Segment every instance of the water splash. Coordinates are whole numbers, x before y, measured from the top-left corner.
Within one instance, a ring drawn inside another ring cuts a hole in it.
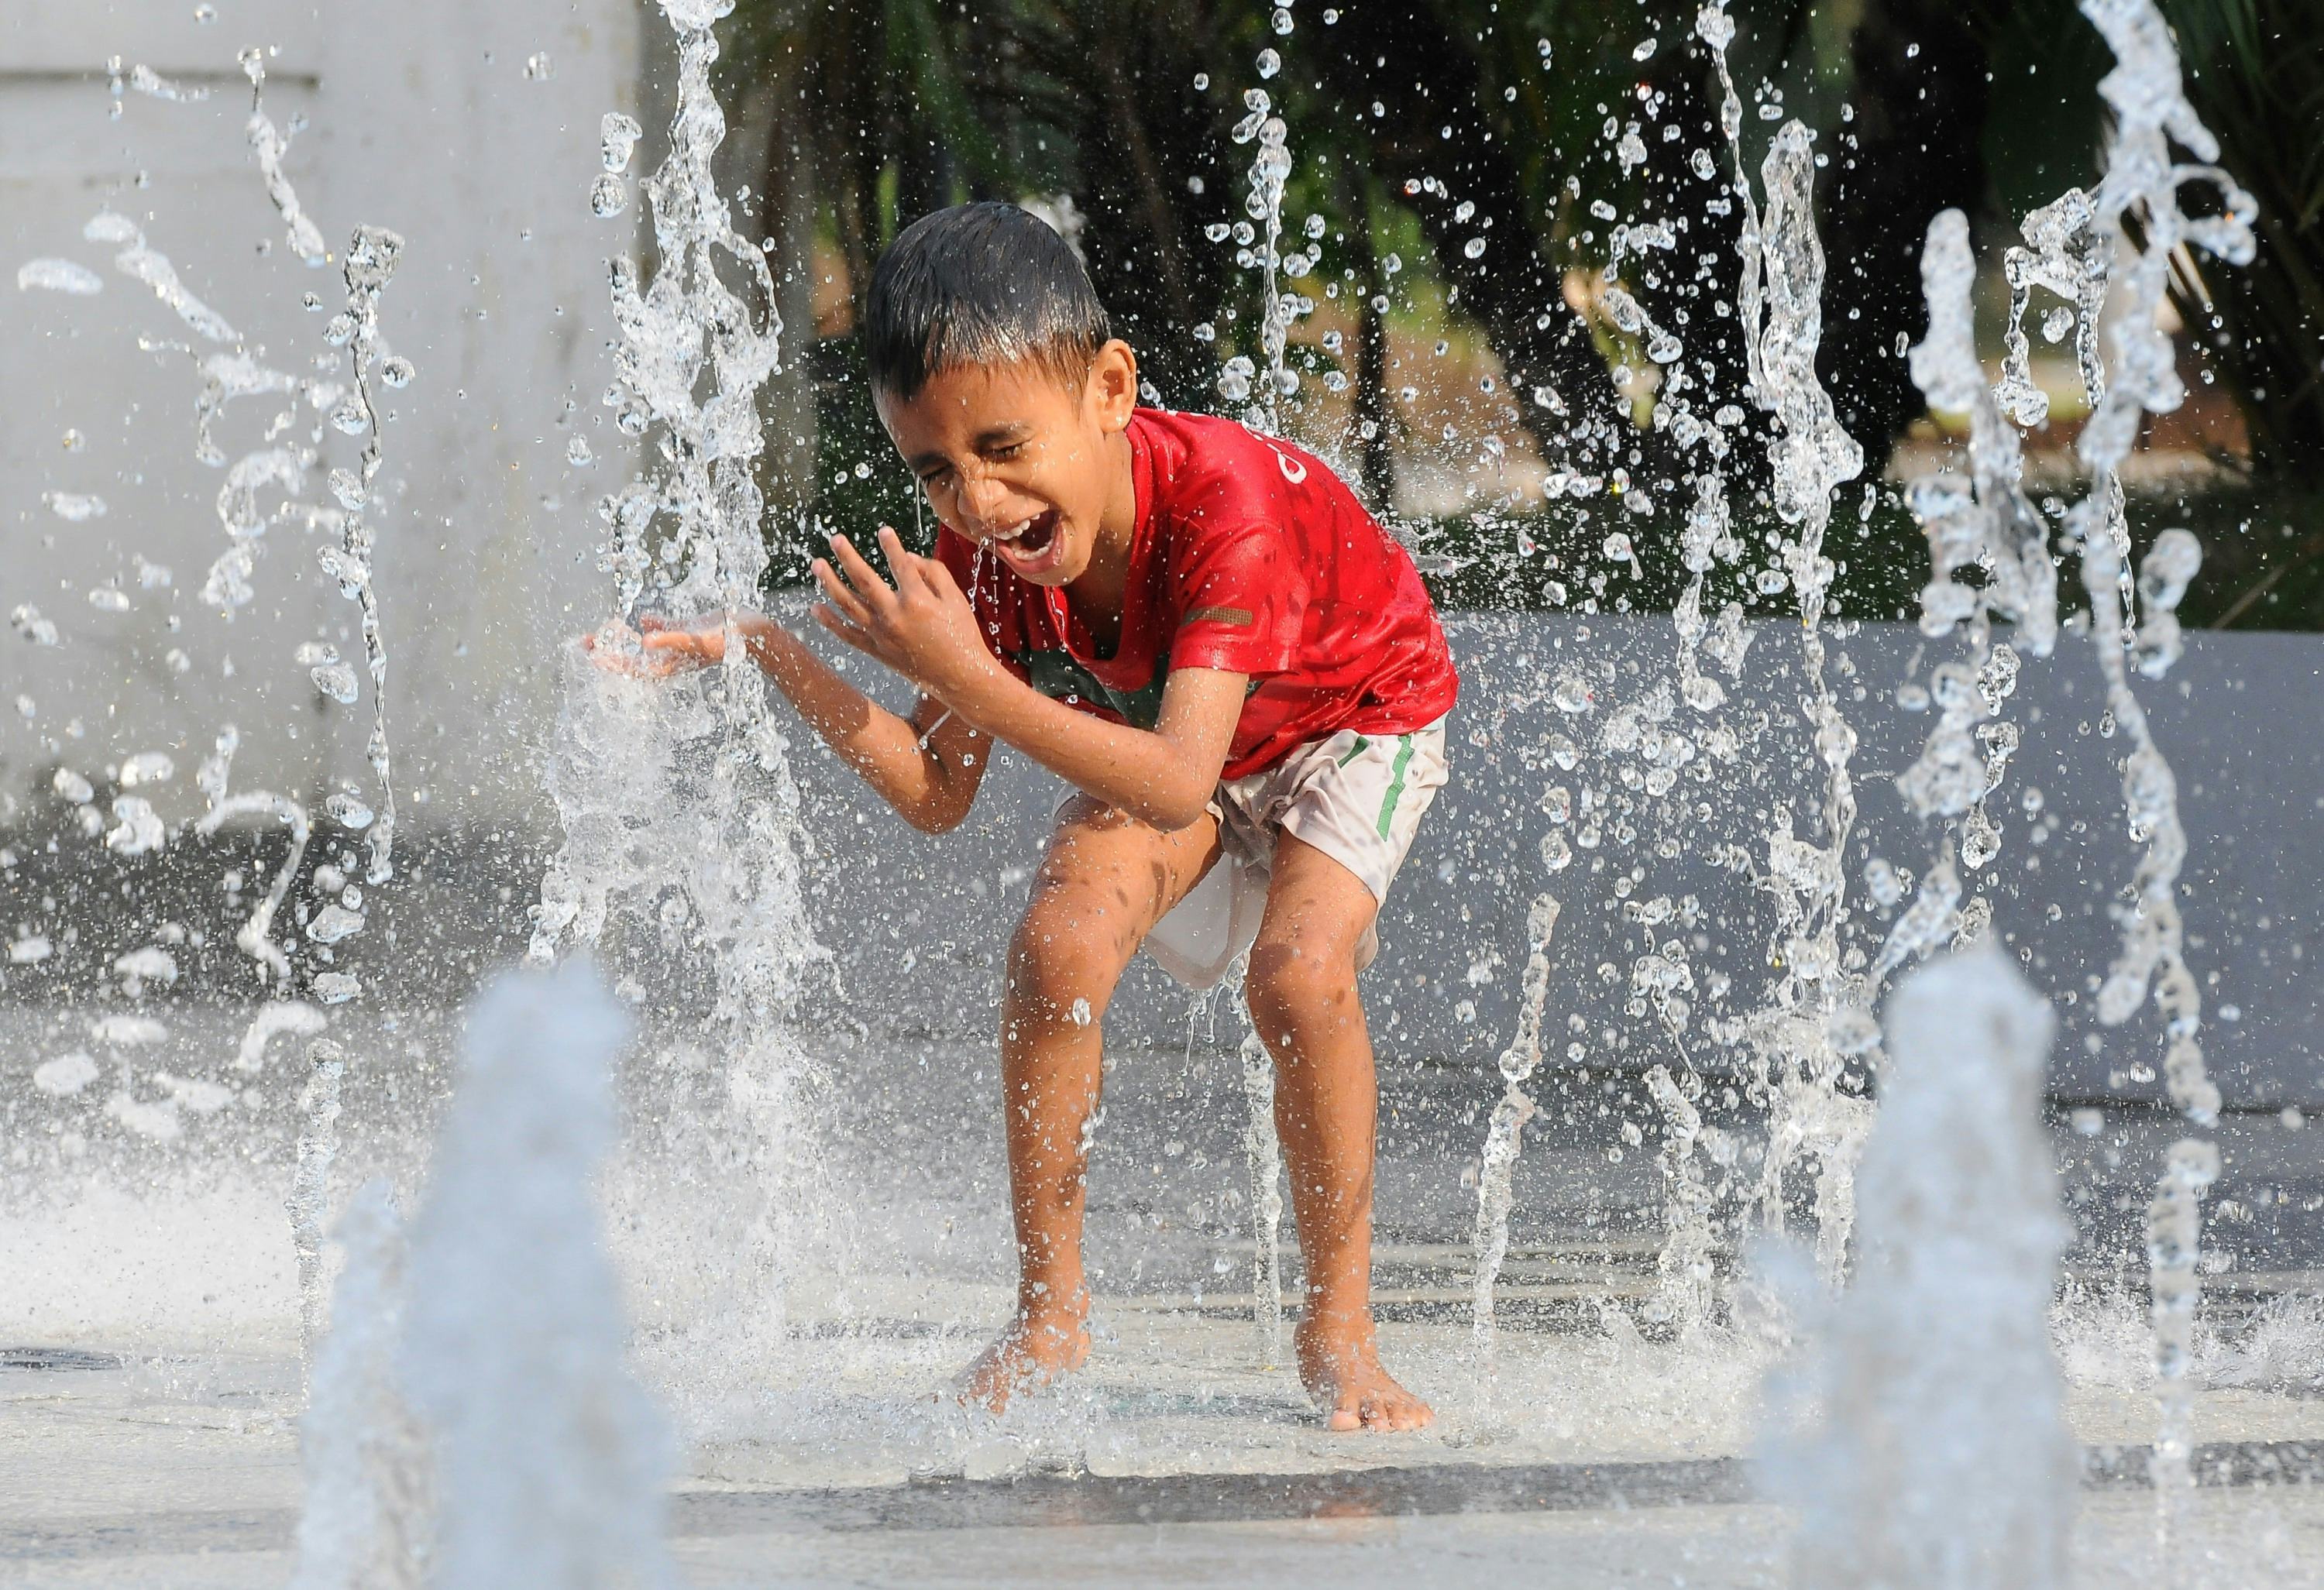
[[[302,1125],[296,1144],[293,1172],[285,1205],[291,1229],[300,1300],[300,1354],[302,1365],[311,1372],[329,1319],[331,1300],[323,1269],[323,1237],[327,1218],[331,1176],[339,1146],[342,1085],[346,1062],[342,1047],[319,1036],[308,1048],[309,1079],[301,1096]]]
[[[2185,399],[2169,335],[2160,327],[2175,252],[2196,248],[2233,265],[2253,260],[2255,201],[2217,164],[2218,143],[2189,105],[2169,28],[2150,0],[2082,0],[2081,7],[2117,59],[2098,89],[2115,115],[2107,140],[2105,174],[2092,206],[2093,259],[2128,262],[2116,281],[2121,301],[2105,338],[2111,357],[2076,448],[2092,487],[2068,512],[2067,538],[2078,552],[2109,712],[2130,745],[2121,775],[2131,837],[2145,846],[2132,879],[2133,904],[2120,910],[2124,943],[2098,993],[2098,1016],[2109,1026],[2126,1023],[2151,994],[2166,1024],[2165,1072],[2171,1098],[2200,1127],[2215,1123],[2221,1098],[2208,1076],[2200,1041],[2201,990],[2187,963],[2176,887],[2188,841],[2177,810],[2176,782],[2129,681],[2136,601],[2121,470],[2145,414],[2173,411]],[[2179,1547],[2191,1481],[2180,1453],[2190,1423],[2193,1389],[2184,1374],[2181,1315],[2191,1317],[2197,1300],[2194,1263],[2200,1195],[2217,1172],[2216,1151],[2192,1140],[2176,1146],[2158,1187],[2150,1227],[2168,1234],[2151,1246],[2161,1430],[2155,1457],[2160,1537],[2167,1571]],[[2174,602],[2199,549],[2174,537],[2151,586]],[[2219,213],[2198,220],[2182,211],[2180,194],[2190,185],[2208,186],[2219,198]],[[2146,654],[2159,674],[2172,650],[2168,643]],[[2173,140],[2201,163],[2173,161]]]
[[[1784,1227],[1786,1174],[1812,1161],[1819,1266],[1835,1284],[1845,1264],[1852,1207],[1852,1163],[1869,1126],[1869,1104],[1845,1089],[1850,1048],[1860,1048],[1860,1022],[1852,1020],[1844,850],[1858,811],[1849,766],[1858,738],[1845,720],[1826,669],[1825,623],[1834,564],[1822,551],[1836,488],[1862,473],[1863,451],[1840,425],[1816,372],[1825,262],[1813,216],[1813,133],[1797,119],[1780,126],[1759,169],[1764,209],[1752,186],[1743,155],[1741,104],[1726,58],[1736,27],[1720,2],[1699,11],[1695,29],[1711,53],[1720,94],[1720,124],[1733,161],[1733,192],[1742,209],[1736,308],[1747,357],[1746,395],[1773,418],[1770,490],[1778,517],[1793,532],[1780,545],[1783,579],[1796,598],[1810,696],[1805,707],[1822,786],[1816,839],[1798,839],[1789,810],[1778,811],[1767,836],[1766,883],[1775,899],[1777,979],[1767,1004],[1742,1019],[1739,1031],[1753,1054],[1753,1092],[1770,1107],[1770,1142],[1760,1179],[1762,1221],[1773,1230]],[[1694,539],[1716,542],[1716,519],[1692,531]]]
[[[671,1451],[661,1420],[627,1372],[620,1289],[604,1248],[593,1181],[616,1135],[610,1065],[629,1037],[629,1021],[586,964],[575,960],[553,974],[520,971],[496,979],[473,1006],[454,1090],[429,1166],[427,1198],[413,1221],[403,1373],[410,1398],[435,1432],[440,1504],[429,1582],[444,1590],[498,1590],[516,1585],[656,1586],[674,1582],[661,1537]]]
[[[1254,1246],[1253,1276],[1255,1311],[1262,1363],[1270,1365],[1282,1362],[1284,1348],[1281,1264],[1281,1226],[1284,1206],[1281,1186],[1283,1161],[1275,1122],[1275,1073],[1271,1057],[1255,1030],[1247,1034],[1238,1053],[1247,1107],[1243,1142],[1250,1184]]]
[[[1518,1023],[1498,1063],[1505,1089],[1492,1113],[1480,1156],[1472,1279],[1472,1337],[1479,1351],[1489,1359],[1497,1342],[1494,1293],[1508,1250],[1509,1220],[1513,1208],[1515,1163],[1521,1147],[1522,1131],[1536,1107],[1526,1088],[1542,1060],[1542,1027],[1552,966],[1548,951],[1562,907],[1545,892],[1536,896],[1527,914],[1528,960],[1522,978]]]
[[[358,226],[346,255],[346,316],[354,322],[348,345],[355,386],[347,400],[357,433],[367,437],[355,474],[334,469],[330,485],[345,513],[338,558],[328,547],[319,549],[318,563],[339,582],[342,595],[357,602],[374,708],[365,753],[379,783],[381,804],[365,836],[370,856],[365,880],[374,887],[392,878],[396,809],[386,712],[387,654],[380,626],[380,608],[373,579],[373,537],[363,510],[370,504],[383,455],[374,381],[387,379],[399,387],[409,382],[408,366],[400,380],[390,367],[400,363],[387,349],[379,333],[379,298],[395,269],[404,242],[398,234],[381,227]]]
[[[290,850],[266,894],[235,936],[235,946],[272,972],[279,987],[288,987],[292,972],[287,954],[271,940],[272,924],[299,870],[311,833],[307,812],[300,803],[270,792],[251,792],[234,795],[220,795],[195,825],[195,832],[205,837],[215,835],[226,822],[237,816],[273,817],[287,825],[292,837]]]
[[[329,1300],[329,1330],[313,1355],[308,1406],[299,1429],[305,1499],[297,1533],[291,1590],[417,1590],[423,1582],[421,1530],[429,1515],[428,1477],[421,1434],[400,1391],[393,1362],[401,1328],[404,1253],[392,1194],[383,1181],[373,1180],[355,1190],[334,1231],[345,1259]]]
[[[281,999],[263,1005],[248,1025],[240,1042],[233,1065],[236,1072],[252,1077],[264,1071],[269,1043],[278,1035],[317,1037],[327,1028],[327,1017],[310,1004],[297,999]]]
[[[1312,301],[1283,286],[1285,280],[1305,274],[1315,261],[1305,247],[1296,244],[1287,254],[1283,248],[1285,192],[1293,167],[1285,117],[1277,112],[1268,89],[1253,87],[1242,96],[1246,113],[1230,134],[1235,142],[1258,144],[1248,175],[1244,210],[1248,221],[1215,231],[1236,239],[1236,265],[1258,274],[1260,301],[1258,365],[1246,354],[1230,359],[1218,380],[1221,395],[1238,404],[1250,398],[1253,376],[1262,376],[1259,399],[1245,417],[1262,431],[1281,432],[1283,402],[1298,391],[1299,376],[1285,362],[1290,327],[1300,316],[1312,311]],[[1259,77],[1271,79],[1281,68],[1277,51],[1263,49],[1255,61]],[[1288,6],[1273,12],[1275,33],[1288,36],[1295,24]]]
[[[185,84],[164,77],[142,61],[132,68],[128,77],[128,86],[135,91],[152,97],[175,103],[201,103],[210,98],[211,91],[208,86]]]
[[[2150,1298],[2149,1310],[2159,1420],[2148,1470],[2157,1495],[2157,1531],[2164,1565],[2171,1567],[2187,1530],[2195,1481],[2191,1468],[2196,1381],[2192,1363],[2193,1335],[2200,1297],[2201,1199],[2219,1176],[2221,1159],[2215,1144],[2191,1137],[2173,1144],[2145,1215]]]
[[[714,1262],[727,1328],[745,1356],[779,1352],[783,1264],[806,1204],[796,1092],[808,1062],[784,1022],[820,951],[807,924],[798,852],[798,796],[761,673],[731,626],[724,667],[655,690],[589,665],[576,647],[568,655],[557,754],[546,776],[566,836],[543,885],[530,956],[547,963],[565,942],[594,943],[622,905],[650,907],[659,932],[714,943],[712,1007],[700,1030],[725,1058],[724,1110],[694,1122],[690,1155],[710,1149],[738,1206],[726,1221],[747,1252]],[[636,437],[659,426],[656,470],[602,503],[616,615],[625,620],[641,602],[686,617],[755,607],[768,556],[754,463],[763,446],[757,396],[782,362],[773,282],[762,252],[735,231],[713,163],[727,128],[710,83],[719,47],[709,27],[732,11],[731,0],[666,0],[663,12],[678,36],[678,99],[666,161],[643,184],[659,255],[650,277],[626,256],[611,262],[617,379],[606,398],[621,432]],[[600,639],[608,646],[635,645],[617,623]]]
[[[349,598],[359,601],[375,703],[366,751],[382,784],[382,819],[371,828],[369,884],[390,877],[394,808],[383,695],[386,661],[371,576],[372,537],[360,514],[296,502],[320,455],[313,447],[272,446],[301,400],[349,433],[370,432],[357,471],[333,470],[334,490],[352,482],[356,494],[368,501],[381,462],[372,381],[401,387],[410,380],[410,363],[391,354],[377,335],[377,301],[401,244],[392,232],[358,227],[346,262],[349,308],[325,335],[327,342],[354,345],[354,391],[327,380],[296,377],[262,363],[223,316],[187,290],[171,262],[128,216],[104,209],[82,228],[89,241],[116,245],[115,268],[147,285],[199,338],[230,345],[204,353],[184,343],[139,339],[147,350],[180,352],[193,360],[203,381],[195,405],[196,457],[226,472],[214,507],[228,543],[202,582],[200,598],[226,620],[257,598],[254,578],[262,539],[271,524],[291,521],[341,530],[342,546],[323,548],[321,561]],[[236,934],[236,943],[286,995],[293,976],[289,951],[272,941],[272,924],[299,872],[309,836],[306,810],[297,801],[268,792],[229,795],[226,776],[238,734],[228,725],[198,780],[210,805],[194,831],[208,837],[236,816],[280,820],[292,832],[290,850],[261,905]],[[270,197],[290,227],[293,246],[313,264],[325,257],[318,234],[281,167],[287,143],[263,111],[263,51],[251,51],[242,58],[254,91],[249,134]],[[264,444],[229,463],[217,432],[235,400],[266,394],[290,396],[295,407],[273,421]],[[143,796],[123,795],[114,803],[117,825],[104,835],[110,849],[131,856],[161,849],[169,841],[166,826]],[[343,939],[364,925],[351,888],[319,914],[317,943]],[[327,1004],[352,997],[358,988],[352,973],[331,970],[316,979],[317,994]],[[59,512],[89,518],[105,510],[100,499],[56,492],[51,505]],[[13,617],[33,639],[54,639],[54,626],[28,609]],[[90,593],[99,610],[125,611],[129,594],[108,584]],[[156,589],[173,583],[170,570],[141,558],[140,584]],[[142,67],[133,77],[140,89],[185,98]],[[32,283],[80,290],[53,271],[28,269]],[[291,499],[270,510],[260,499],[275,488]],[[182,651],[173,650],[171,661],[181,672],[189,663]],[[83,820],[92,838],[102,830]]]
[[[2002,957],[1989,950],[1947,959],[1913,974],[1891,1000],[1882,1110],[1859,1165],[1859,1254],[1851,1287],[1837,1305],[1806,1388],[1820,1404],[1812,1428],[1777,1439],[1770,1473],[1802,1512],[1794,1544],[1795,1583],[1818,1590],[1911,1585],[1921,1590],[2064,1590],[2080,1458],[2063,1420],[2061,1384],[2049,1338],[2049,1312],[2069,1227],[2061,1215],[2039,1100],[2053,1021],[2048,1007]]]
[[[30,261],[18,268],[15,280],[20,290],[50,290],[74,296],[93,296],[102,292],[105,281],[98,274],[76,262],[60,258],[43,257]]]
[[[2012,295],[2002,381],[1987,392],[1972,341],[1967,222],[1950,211],[1932,222],[1922,265],[1932,333],[1914,354],[1913,375],[1935,406],[1969,413],[1970,480],[1941,476],[1915,485],[1913,503],[1931,538],[1934,576],[1923,598],[1923,630],[1934,636],[1968,619],[1971,657],[1935,671],[1941,720],[1903,789],[1923,813],[1959,817],[1962,860],[1973,869],[1989,859],[1999,839],[1983,804],[2017,741],[2013,724],[1982,721],[1983,766],[1967,737],[1969,724],[1996,714],[2016,673],[2014,651],[1988,645],[1991,613],[2013,617],[2039,656],[2055,636],[2055,573],[2045,528],[2023,495],[2017,438],[2001,417],[2029,427],[2047,418],[2048,400],[2033,382],[2024,322],[2036,288],[2063,299],[2044,327],[2053,340],[2074,329],[2078,369],[2093,411],[2076,445],[2091,488],[2066,514],[2066,543],[2078,556],[2109,715],[2131,744],[2121,773],[2131,837],[2144,845],[2120,920],[2125,937],[2095,1001],[2102,1024],[2122,1025],[2152,995],[2165,1021],[2170,1097],[2197,1126],[2214,1123],[2220,1101],[2201,1052],[2200,988],[2186,962],[2176,884],[2188,849],[2172,774],[2130,683],[2131,668],[2159,678],[2184,650],[2176,607],[2200,564],[2200,544],[2185,529],[2165,529],[2134,579],[2122,469],[2145,414],[2174,410],[2186,395],[2161,320],[2174,252],[2191,245],[2236,265],[2253,258],[2255,201],[2217,164],[2173,162],[2171,141],[2213,162],[2218,147],[2187,102],[2169,29],[2150,0],[2084,0],[2081,7],[2117,58],[2099,90],[2114,113],[2098,193],[2075,188],[2029,214],[2004,263]],[[2193,1392],[2186,1347],[2199,1299],[2200,1200],[2218,1172],[2216,1149],[2191,1138],[2173,1146],[2149,1210],[2150,1285],[2161,1429],[2153,1458],[2165,1571],[2184,1528]],[[2219,213],[2198,220],[2184,215],[2179,193],[2191,184],[2217,193]],[[1952,571],[1974,560],[1989,570],[1981,593],[1950,583]],[[2100,312],[2116,285],[2122,300],[2106,324],[2102,358]],[[1916,942],[1925,943],[1937,924],[1917,905]]]
[[[151,288],[158,299],[196,334],[214,343],[235,344],[241,340],[232,325],[184,286],[169,257],[149,244],[143,231],[133,221],[115,211],[106,210],[95,216],[84,226],[84,235],[88,241],[123,245],[113,260],[116,270]]]
[[[321,232],[305,212],[283,168],[290,142],[263,110],[263,101],[265,75],[265,50],[255,46],[242,51],[237,60],[252,86],[252,108],[245,125],[245,136],[258,163],[270,198],[282,216],[291,249],[307,265],[318,267],[327,262],[327,252]]]

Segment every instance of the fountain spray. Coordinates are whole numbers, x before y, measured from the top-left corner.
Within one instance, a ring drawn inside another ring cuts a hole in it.
[[[2144,414],[2174,410],[2185,397],[2168,335],[2158,325],[2176,253],[2195,247],[2231,265],[2252,260],[2255,202],[2216,161],[2218,145],[2187,102],[2170,30],[2150,0],[2084,0],[2081,7],[2116,57],[2099,90],[2113,114],[2097,193],[2074,188],[2029,214],[2005,262],[2012,296],[2002,382],[1988,391],[1974,349],[1969,294],[1973,271],[1964,218],[1948,211],[1932,223],[1922,265],[1932,332],[1914,354],[1913,375],[1934,405],[1969,413],[1969,480],[1945,475],[1915,485],[1913,503],[1932,540],[1932,580],[1923,595],[1923,631],[1940,636],[1967,619],[1971,655],[1934,673],[1941,719],[1901,787],[1919,812],[1959,820],[1962,862],[1974,869],[1990,859],[2000,841],[1983,807],[2017,742],[2015,726],[1994,718],[2017,672],[2015,650],[1990,641],[1991,615],[2006,615],[2036,655],[2047,654],[2055,635],[2056,569],[2044,527],[2024,499],[2015,432],[2047,417],[2047,399],[2032,381],[2024,321],[2036,287],[2065,300],[2051,316],[2071,320],[2080,377],[2093,410],[2075,446],[2091,486],[2066,514],[2064,542],[2077,555],[2110,725],[2130,742],[2121,777],[2131,839],[2144,846],[2120,919],[2125,937],[2095,1002],[2101,1023],[2120,1026],[2152,996],[2166,1022],[2165,1071],[2171,1098],[2199,1128],[2215,1124],[2220,1100],[2202,1056],[2200,989],[2186,961],[2176,886],[2187,850],[2172,774],[2130,682],[2131,669],[2160,678],[2184,649],[2174,609],[2200,563],[2200,545],[2184,529],[2163,530],[2134,581],[2122,469]],[[2181,1539],[2191,1478],[2191,1336],[2199,1299],[2200,1201],[2220,1171],[2216,1147],[2191,1137],[2172,1146],[2147,1213],[2150,1299],[2161,1421],[2152,1462],[2166,1571]],[[1924,948],[1950,905],[1899,921],[1889,947]],[[2215,190],[2220,213],[2199,220],[2184,214],[2179,195],[2190,183]],[[1989,571],[1980,591],[1952,583],[1952,572],[1975,560]],[[2122,299],[2101,334],[2098,313],[2117,284]],[[2174,162],[2172,140],[2206,163]],[[1985,748],[1981,766],[1968,736],[1971,723]]]
[[[713,168],[727,126],[710,82],[719,49],[711,26],[733,11],[732,0],[663,0],[679,50],[668,158],[643,184],[658,257],[650,271],[626,256],[610,262],[617,377],[605,398],[623,435],[655,435],[654,466],[600,505],[610,534],[601,567],[613,576],[615,620],[598,639],[608,648],[637,645],[625,622],[640,606],[685,617],[727,616],[724,667],[653,685],[593,666],[578,647],[568,648],[556,754],[545,774],[566,837],[543,884],[530,956],[546,964],[567,943],[594,944],[625,910],[645,914],[665,945],[706,944],[713,1006],[699,1029],[723,1059],[724,1108],[671,1132],[686,1180],[712,1184],[737,1203],[717,1224],[742,1235],[748,1260],[716,1255],[703,1273],[749,1355],[772,1355],[780,1337],[782,1273],[805,1190],[790,1184],[799,1153],[798,1086],[808,1062],[785,1022],[820,951],[807,923],[798,856],[799,800],[763,680],[733,618],[758,603],[768,559],[755,469],[763,444],[758,405],[761,388],[781,367],[781,323],[765,253],[736,231]],[[591,207],[602,216],[621,214],[636,124],[608,116]],[[686,1109],[684,1080],[672,1076],[672,1112]],[[696,1178],[706,1156],[720,1173]]]
[[[427,1197],[412,1225],[402,1378],[435,1436],[439,1503],[430,1581],[441,1590],[502,1590],[513,1585],[646,1590],[674,1582],[663,1541],[665,1488],[674,1456],[661,1419],[629,1374],[619,1283],[604,1246],[594,1180],[616,1135],[611,1064],[630,1036],[630,1020],[584,961],[572,960],[553,974],[530,970],[503,975],[473,1006],[456,1086],[431,1160]]]
[[[2048,1007],[2000,954],[1985,948],[1917,970],[1891,999],[1882,1109],[1861,1156],[1858,1256],[1849,1289],[1838,1303],[1813,1376],[1817,1428],[1778,1441],[1770,1471],[1802,1514],[1793,1549],[1796,1584],[1816,1590],[2064,1590],[2080,1458],[2062,1419],[2062,1386],[2049,1340],[2048,1316],[2067,1228],[2039,1110],[2044,1063],[2054,1021]]]
[[[391,1192],[383,1181],[373,1180],[353,1193],[334,1233],[346,1258],[329,1300],[329,1329],[313,1360],[308,1411],[300,1420],[300,1451],[306,1497],[297,1532],[297,1560],[290,1590],[420,1590],[423,1530],[430,1512],[422,1436],[403,1398],[394,1368],[403,1310],[403,1240]]]

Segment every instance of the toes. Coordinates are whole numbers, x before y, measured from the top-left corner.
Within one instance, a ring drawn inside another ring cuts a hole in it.
[[[1361,1420],[1357,1410],[1344,1404],[1333,1410],[1327,1421],[1327,1429],[1338,1432],[1352,1432],[1361,1428]]]

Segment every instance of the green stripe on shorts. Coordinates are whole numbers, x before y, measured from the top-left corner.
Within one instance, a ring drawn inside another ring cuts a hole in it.
[[[1391,768],[1391,781],[1385,796],[1378,822],[1378,834],[1384,840],[1389,837],[1394,814],[1405,786],[1408,765],[1415,750],[1412,734],[1406,733],[1399,736],[1399,749]]]

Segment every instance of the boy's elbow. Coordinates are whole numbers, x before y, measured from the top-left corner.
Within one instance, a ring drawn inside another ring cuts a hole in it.
[[[899,804],[897,809],[908,823],[918,832],[931,835],[946,834],[957,830],[965,821],[973,802],[973,791],[966,800],[949,795],[908,805]]]
[[[900,809],[900,814],[908,823],[917,831],[928,835],[940,835],[952,832],[961,826],[966,816],[966,808],[954,809],[948,806],[930,808],[915,807]]]
[[[1169,796],[1155,803],[1143,816],[1154,827],[1166,832],[1175,832],[1193,826],[1204,817],[1207,810],[1212,786],[1206,786],[1190,793],[1175,792]]]

